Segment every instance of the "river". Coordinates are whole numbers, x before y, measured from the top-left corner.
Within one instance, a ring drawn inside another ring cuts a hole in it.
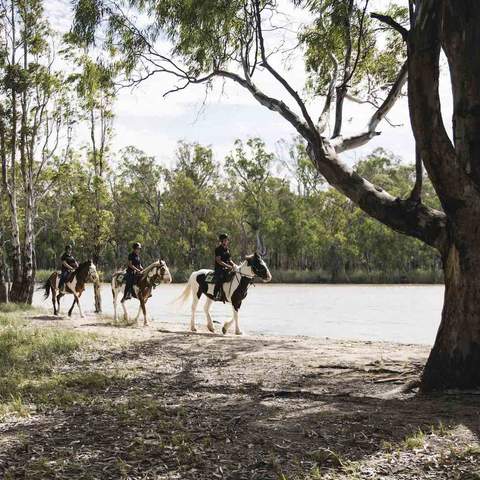
[[[240,311],[240,326],[245,334],[301,335],[342,339],[382,341],[405,343],[432,344],[440,321],[444,287],[440,285],[332,285],[270,284],[251,287]],[[179,295],[184,286],[179,284],[157,286],[147,305],[149,316],[156,322],[166,323],[179,328],[188,328],[189,316],[189,304],[179,310],[170,303]],[[211,310],[213,320],[221,323],[231,316],[231,306],[216,303]],[[112,297],[109,284],[103,284],[102,289],[103,312],[108,315],[113,314]],[[93,312],[93,289],[90,284],[80,301],[85,312]],[[44,301],[42,292],[36,291],[33,305],[52,308],[51,300]],[[197,315],[197,327],[205,329],[204,314],[200,303]],[[138,302],[134,300],[127,303],[130,315],[136,313]],[[68,297],[61,302],[63,312],[71,305],[72,297]]]

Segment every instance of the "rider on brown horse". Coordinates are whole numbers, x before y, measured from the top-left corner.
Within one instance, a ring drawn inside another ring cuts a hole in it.
[[[61,257],[62,264],[61,265],[61,273],[59,283],[59,291],[63,290],[64,286],[70,275],[73,272],[78,268],[78,263],[72,254],[73,248],[70,244],[65,247],[65,250]]]
[[[127,270],[125,276],[125,283],[126,281],[124,296],[124,300],[128,300],[135,295],[134,291],[135,277],[143,272],[143,268],[140,257],[140,252],[142,247],[140,243],[135,242],[132,247],[132,251],[128,257]]]

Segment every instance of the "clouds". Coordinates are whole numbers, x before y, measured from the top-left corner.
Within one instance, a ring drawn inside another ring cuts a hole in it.
[[[273,151],[278,140],[288,140],[297,132],[278,114],[270,111],[257,103],[249,93],[230,80],[215,79],[212,88],[206,91],[204,86],[192,86],[182,91],[163,97],[164,93],[176,85],[169,75],[158,74],[141,83],[138,87],[120,90],[115,106],[115,135],[112,146],[116,150],[129,145],[134,145],[157,157],[161,163],[169,164],[174,154],[178,140],[195,141],[212,146],[217,158],[221,160],[232,147],[235,139],[256,136],[262,137]],[[343,154],[349,164],[380,146],[411,162],[414,157],[414,143],[409,120],[407,101],[404,97],[397,103],[388,116],[390,123],[398,126],[394,127],[384,120],[377,129],[383,133],[361,149]],[[305,73],[301,48],[297,47],[289,52],[287,60],[279,54],[271,59],[296,90],[302,92],[304,87]],[[365,128],[373,111],[372,107],[347,102],[344,118],[344,135],[359,132]],[[71,5],[63,0],[46,0],[47,16],[55,29],[65,32],[70,28],[72,17]],[[260,88],[269,94],[288,103],[295,112],[298,108],[279,83],[261,71],[256,79]],[[290,39],[283,38],[286,47],[293,47],[292,38],[296,38],[296,31],[304,19],[297,16],[290,23]],[[441,86],[442,98],[446,98],[445,118],[451,118],[451,98],[447,81],[443,81]],[[317,118],[321,108],[321,102],[317,100],[309,105],[312,117]],[[280,30],[275,30],[266,40],[276,43]],[[285,22],[292,13],[290,9],[281,21]],[[80,141],[88,141],[80,135]]]

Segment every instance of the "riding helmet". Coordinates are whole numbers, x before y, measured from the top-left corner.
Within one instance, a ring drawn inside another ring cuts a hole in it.
[[[135,242],[132,247],[134,248],[132,249],[141,249],[142,247],[141,243],[137,242]]]
[[[224,233],[221,233],[218,238],[220,242],[221,241],[222,241],[229,238],[228,234]]]

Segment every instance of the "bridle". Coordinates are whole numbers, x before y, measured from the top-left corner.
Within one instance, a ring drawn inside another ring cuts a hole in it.
[[[146,280],[147,279],[150,285],[154,287],[160,284],[165,277],[166,275],[166,267],[164,264],[160,264],[160,265],[155,267],[156,271],[155,275],[150,276],[149,278],[147,274]],[[160,275],[158,272],[160,269]]]

